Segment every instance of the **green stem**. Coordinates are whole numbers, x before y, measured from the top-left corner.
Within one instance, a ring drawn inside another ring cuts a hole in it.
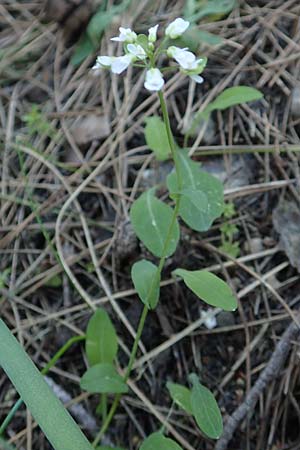
[[[59,349],[57,353],[53,356],[44,368],[42,369],[41,374],[46,375],[49,371],[70,347],[74,344],[85,339],[85,336],[76,336],[69,339],[64,346]],[[22,397],[15,403],[15,404],[10,411],[2,423],[0,427],[0,436],[2,435],[16,413],[23,403]]]
[[[178,190],[180,191],[182,187],[182,180],[180,171],[178,158],[176,152],[176,147],[175,143],[170,124],[170,121],[166,103],[163,95],[162,91],[159,91],[158,94],[160,102],[162,112],[167,134],[169,144],[171,151],[172,157],[174,161],[175,169],[177,178]]]
[[[174,162],[179,192],[182,187],[182,181],[176,152],[176,148],[172,132],[166,103],[163,96],[163,94],[160,90],[158,94],[160,101],[162,112],[172,156]],[[175,205],[172,218],[164,245],[163,251],[163,255],[160,259],[156,275],[150,288],[149,298],[151,298],[152,291],[155,287],[157,278],[160,277],[166,258],[166,254],[172,235],[178,214],[180,205],[180,195],[178,195],[175,201]],[[135,359],[138,348],[138,346],[149,310],[145,304],[140,318],[136,335],[131,352],[128,365],[123,378],[125,382],[129,379]],[[122,395],[121,394],[117,394],[112,404],[106,419],[103,424],[93,443],[94,448],[98,444],[109,426],[117,409]]]

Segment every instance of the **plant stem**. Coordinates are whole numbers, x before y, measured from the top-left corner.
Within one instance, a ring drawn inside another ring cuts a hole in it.
[[[158,94],[160,101],[162,112],[172,156],[174,162],[177,179],[178,189],[180,191],[182,187],[182,183],[176,151],[176,148],[170,124],[169,117],[165,100],[161,91],[159,91]],[[172,237],[173,228],[175,225],[179,210],[180,204],[180,195],[176,196],[175,205],[172,218],[164,244],[163,255],[160,259],[156,275],[154,278],[150,288],[149,298],[151,298],[152,291],[155,287],[157,278],[160,277],[166,258],[166,254],[169,243]],[[125,382],[129,379],[135,359],[138,348],[138,346],[149,310],[145,304],[140,318],[136,335],[131,352],[128,365],[123,378]],[[94,447],[98,444],[106,431],[107,430],[119,404],[122,394],[117,394],[108,413],[107,417],[93,442]]]
[[[180,191],[182,187],[182,180],[179,165],[178,159],[176,153],[176,147],[175,143],[170,124],[170,121],[166,103],[163,95],[162,91],[159,91],[158,94],[160,102],[162,112],[167,134],[169,144],[174,162],[177,179],[178,189]]]

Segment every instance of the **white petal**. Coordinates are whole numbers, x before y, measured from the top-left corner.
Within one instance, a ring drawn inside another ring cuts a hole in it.
[[[204,82],[203,76],[202,78],[200,75],[192,74],[194,75],[189,75],[191,79],[193,79],[195,82],[200,84]]]
[[[212,329],[216,327],[217,325],[217,321],[215,315],[213,315],[214,310],[213,309],[209,309],[207,312],[201,311],[201,317],[203,321],[204,319],[204,325],[205,325],[207,329]]]
[[[102,67],[110,67],[114,59],[114,57],[106,56],[98,56],[96,62],[96,64],[98,64]]]
[[[132,55],[123,55],[125,56],[116,57],[112,63],[111,68],[112,72],[116,74],[119,74],[126,70],[132,61]]]
[[[177,18],[167,26],[165,34],[172,39],[175,39],[180,36],[186,31],[190,24],[190,22],[185,20],[181,18]]]
[[[128,44],[127,46],[127,50],[133,55],[137,57],[137,58],[142,60],[146,58],[146,53],[142,46],[141,45],[133,44]]]
[[[151,69],[146,72],[146,79],[144,85],[145,88],[150,91],[160,91],[162,88],[164,84],[164,80],[161,72],[156,68],[152,69]]]
[[[158,24],[153,27],[149,28],[148,32],[148,36],[149,42],[153,42],[152,43],[156,42],[157,38],[157,30],[159,26]]]
[[[124,42],[133,42],[135,41],[137,37],[136,33],[129,28],[125,28],[121,27],[119,29],[120,33],[118,37],[114,37],[110,39],[113,41]]]

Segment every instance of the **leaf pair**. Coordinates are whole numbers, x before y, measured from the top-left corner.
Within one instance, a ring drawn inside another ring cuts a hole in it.
[[[92,393],[123,393],[128,391],[128,388],[122,377],[119,375],[113,363],[116,357],[118,350],[118,345],[116,331],[107,313],[104,309],[98,309],[91,318],[88,324],[86,335],[86,352],[88,361],[91,366],[82,377],[80,384],[82,389]]]
[[[222,214],[224,206],[223,193],[223,187],[221,182],[213,176],[199,168],[199,163],[192,161],[188,154],[187,150],[181,149],[176,149],[176,155],[182,186],[178,187],[178,179],[174,170],[167,178],[167,184],[171,197],[175,195],[181,195],[179,214],[185,223],[191,228],[196,231],[204,231],[208,230],[214,220]]]
[[[223,429],[222,416],[214,396],[208,389],[199,382],[198,378],[195,374],[191,374],[189,378],[192,384],[192,389],[188,389],[188,388],[179,384],[168,382],[167,387],[174,402],[189,414],[194,416],[197,424],[202,432],[207,436],[213,439],[217,439],[221,436]]]

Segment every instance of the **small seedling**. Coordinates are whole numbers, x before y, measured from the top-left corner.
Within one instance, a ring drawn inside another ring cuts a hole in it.
[[[239,231],[238,227],[234,224],[229,221],[236,215],[234,203],[230,202],[225,204],[223,215],[226,220],[220,227],[221,235],[221,240],[222,244],[219,248],[225,253],[235,258],[240,254],[240,248],[239,241],[234,241],[234,237]]]

